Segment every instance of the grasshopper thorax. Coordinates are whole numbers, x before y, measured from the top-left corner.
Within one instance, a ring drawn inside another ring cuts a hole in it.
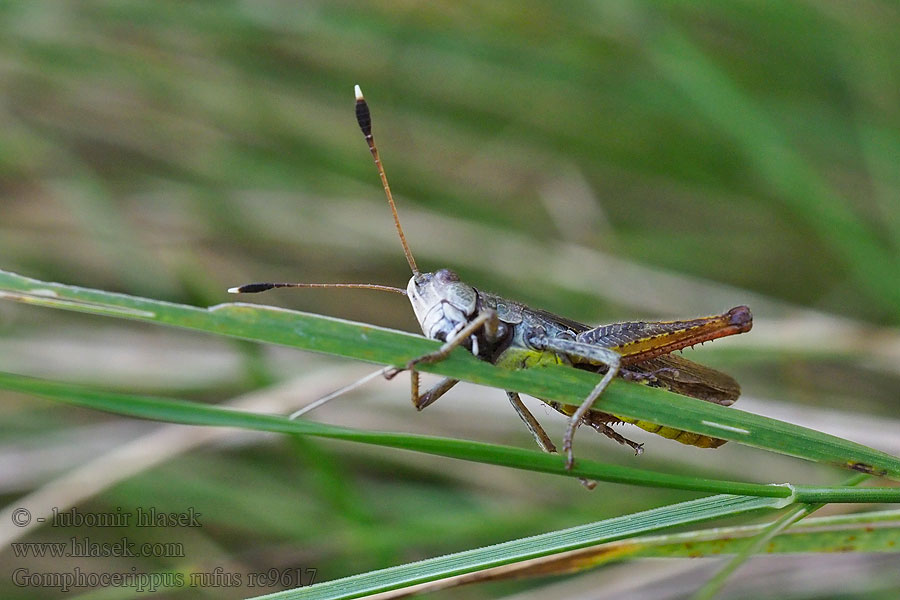
[[[474,288],[460,281],[458,275],[449,269],[442,269],[433,273],[417,273],[409,281],[407,291],[410,302],[424,334],[429,338],[444,341],[452,339],[471,319],[476,311],[477,293]]]

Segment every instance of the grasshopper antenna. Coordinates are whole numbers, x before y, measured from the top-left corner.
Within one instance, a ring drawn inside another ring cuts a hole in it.
[[[365,100],[359,85],[354,86],[356,101],[356,117],[361,130],[364,135],[379,174],[393,217],[407,261],[414,275],[420,274],[403,232],[387,178],[380,159],[379,154],[372,135],[370,110]]]
[[[367,143],[374,160],[394,221],[406,259],[414,275],[419,275],[419,271],[404,234],[389,184],[372,134],[370,111],[358,84],[355,88],[356,105],[355,109],[357,121]],[[257,293],[266,291],[276,288],[345,288],[368,289],[397,293],[403,295],[407,295],[406,290],[389,286],[374,284],[336,283],[253,283],[227,289],[229,293]]]
[[[257,293],[262,292],[276,288],[344,288],[367,289],[397,293],[405,296],[408,293],[403,289],[390,286],[375,284],[347,283],[252,283],[236,287],[229,288],[227,291],[234,294],[243,293]]]

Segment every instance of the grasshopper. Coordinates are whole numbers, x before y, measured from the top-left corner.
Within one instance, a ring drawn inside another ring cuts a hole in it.
[[[645,430],[682,443],[703,448],[716,448],[726,442],[720,439],[607,413],[593,407],[614,376],[727,406],[739,397],[740,387],[732,377],[672,354],[676,351],[722,337],[747,332],[752,328],[752,314],[746,306],[735,307],[723,314],[686,320],[646,322],[642,321],[624,322],[593,327],[468,286],[449,268],[426,273],[419,270],[405,238],[388,181],[372,133],[370,111],[360,89],[356,85],[356,117],[379,174],[398,235],[412,275],[405,290],[376,284],[254,283],[228,290],[234,293],[254,293],[280,287],[345,287],[388,291],[406,295],[425,336],[445,343],[438,350],[409,361],[403,369],[381,370],[388,379],[407,369],[411,375],[411,402],[420,411],[449,391],[459,381],[448,377],[420,394],[417,365],[440,361],[460,345],[479,358],[509,370],[552,364],[567,365],[603,376],[579,407],[543,400],[545,404],[569,417],[563,441],[567,470],[574,465],[573,439],[578,426],[586,425],[640,454],[643,446],[615,432],[611,425],[628,422]],[[557,448],[515,391],[506,391],[508,399],[543,451],[557,453]],[[589,488],[592,482],[582,481]]]

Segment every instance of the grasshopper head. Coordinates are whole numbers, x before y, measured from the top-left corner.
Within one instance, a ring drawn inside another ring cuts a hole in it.
[[[474,288],[461,282],[457,274],[447,269],[442,269],[434,273],[418,273],[410,279],[407,289],[408,297],[424,334],[429,338],[444,341],[450,339],[467,324],[476,311],[476,292]]]

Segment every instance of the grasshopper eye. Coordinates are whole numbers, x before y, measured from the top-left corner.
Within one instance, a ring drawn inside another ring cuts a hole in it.
[[[435,278],[438,283],[450,283],[459,282],[460,280],[459,276],[454,272],[448,269],[441,269],[435,273]]]

